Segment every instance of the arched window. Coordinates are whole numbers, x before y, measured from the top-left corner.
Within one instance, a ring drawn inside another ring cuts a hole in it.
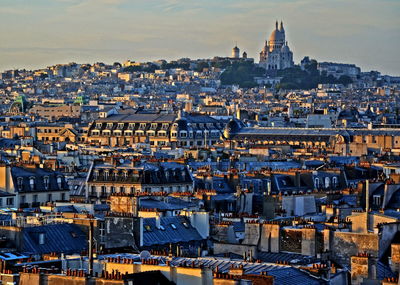
[[[31,190],[34,190],[35,184],[35,177],[30,177],[29,180],[29,182]]]
[[[23,186],[23,177],[18,177],[17,179],[18,189],[21,190],[22,190]]]
[[[318,188],[319,188],[320,184],[319,178],[315,178],[314,181],[315,187]]]
[[[57,178],[57,184],[59,189],[62,189],[62,178],[63,177],[59,176]]]
[[[338,178],[337,177],[333,177],[332,180],[332,185],[335,189],[338,185]]]
[[[329,177],[325,177],[325,188],[329,188],[330,186],[330,178]]]
[[[43,179],[45,189],[47,190],[49,186],[49,176],[44,176]]]

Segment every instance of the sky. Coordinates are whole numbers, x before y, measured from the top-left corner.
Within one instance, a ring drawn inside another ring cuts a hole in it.
[[[232,48],[236,42],[241,52],[245,51],[258,62],[261,49],[275,26],[275,20],[283,20],[287,38],[296,64],[306,55],[321,61],[353,63],[361,67],[363,71],[377,70],[385,74],[400,76],[400,0],[196,0],[0,0],[0,70],[17,68],[36,69],[60,63],[76,62],[80,63],[136,61],[149,61],[161,59],[171,60],[185,57],[196,58],[210,58],[216,56],[230,56]]]

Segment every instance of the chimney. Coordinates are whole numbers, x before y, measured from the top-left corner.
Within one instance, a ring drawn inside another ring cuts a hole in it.
[[[369,181],[367,178],[366,183],[366,192],[365,190],[366,196],[366,205],[365,209],[367,213],[369,210]]]
[[[375,280],[376,278],[376,259],[369,254],[367,253],[361,253],[363,254],[359,254],[356,256],[352,256],[351,259],[351,284],[363,284],[364,280],[365,279],[372,280],[370,279]]]
[[[94,245],[94,237],[93,239],[94,233],[94,227],[93,220],[90,220],[89,235],[89,262],[88,266],[89,276],[93,276],[93,263]]]
[[[301,184],[301,181],[300,172],[296,171],[295,176],[295,186],[298,188],[300,188]]]

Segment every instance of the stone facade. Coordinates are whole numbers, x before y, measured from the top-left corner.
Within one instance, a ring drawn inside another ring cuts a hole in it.
[[[276,22],[276,26],[274,31],[271,34],[268,41],[266,41],[263,49],[260,53],[260,66],[261,66],[268,70],[276,70],[288,68],[292,67],[294,65],[293,60],[293,53],[289,48],[285,39],[285,32],[282,21],[278,29],[278,22]]]

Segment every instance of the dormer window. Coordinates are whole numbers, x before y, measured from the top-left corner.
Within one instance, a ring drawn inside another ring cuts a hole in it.
[[[104,179],[107,180],[108,180],[109,176],[109,172],[110,171],[106,170],[104,172]]]
[[[113,123],[107,123],[107,128],[110,129],[113,127]]]
[[[118,127],[119,129],[123,129],[124,125],[124,123],[118,123]]]
[[[35,177],[30,177],[29,180],[29,182],[31,190],[34,190],[35,184]]]
[[[49,176],[44,176],[43,179],[45,189],[47,190],[49,186]]]
[[[139,129],[143,130],[144,129],[146,128],[146,123],[140,123]]]
[[[41,245],[43,245],[45,242],[45,233],[39,233],[38,239],[38,243]]]
[[[96,123],[96,127],[97,129],[101,129],[102,125],[102,123]]]
[[[154,129],[152,130],[157,129],[157,123],[152,123],[151,125],[151,129]]]
[[[169,124],[167,123],[163,123],[162,125],[162,129],[165,130],[167,130],[169,126]]]
[[[99,171],[97,170],[95,170],[93,176],[95,181],[96,180],[97,180],[99,175]]]
[[[337,177],[333,177],[332,180],[332,185],[335,189],[338,185],[338,178]]]
[[[21,190],[22,190],[23,186],[23,177],[18,177],[17,179],[18,189]]]
[[[314,183],[316,188],[317,187],[318,189],[319,185],[319,178],[315,178]]]
[[[373,195],[373,203],[376,207],[380,207],[381,205],[381,195]]]
[[[57,184],[59,189],[62,189],[62,178],[63,177],[59,176],[57,178]]]

